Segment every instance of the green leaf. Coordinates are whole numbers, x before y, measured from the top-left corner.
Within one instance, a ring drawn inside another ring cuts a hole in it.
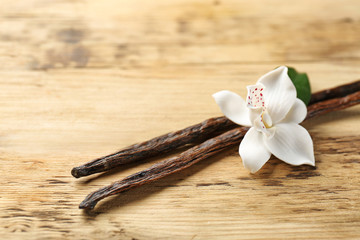
[[[297,97],[305,103],[305,105],[308,105],[309,102],[311,97],[311,90],[309,81],[308,77],[306,73],[298,73],[294,68],[290,67],[288,67],[288,75],[292,81],[295,86],[297,93]]]

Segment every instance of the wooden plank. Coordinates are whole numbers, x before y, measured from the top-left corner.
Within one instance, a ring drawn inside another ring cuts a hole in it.
[[[294,3],[280,0],[264,1],[200,1],[178,0],[170,1],[67,1],[33,0],[25,1],[3,0],[0,9],[0,153],[2,192],[0,199],[0,233],[3,239],[99,239],[314,239],[360,239],[360,215],[358,209],[360,203],[359,106],[314,119],[304,125],[313,137],[317,168],[290,166],[274,158],[258,174],[250,174],[243,167],[235,147],[217,156],[167,178],[100,203],[93,213],[78,211],[78,205],[89,192],[147,167],[163,158],[152,159],[138,165],[134,164],[118,171],[82,179],[73,179],[69,173],[72,167],[140,141],[199,122],[210,117],[222,115],[210,95],[217,91],[227,89],[246,95],[245,86],[253,83],[263,74],[281,64],[291,65],[309,74],[314,91],[359,79],[360,47],[360,25],[359,2],[354,0],[336,1],[303,1]]]

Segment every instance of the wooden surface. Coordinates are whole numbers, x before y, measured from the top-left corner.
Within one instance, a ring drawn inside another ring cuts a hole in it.
[[[199,122],[210,117],[222,115],[210,95],[225,88],[245,96],[245,86],[254,83],[258,77],[279,65],[286,64],[309,73],[313,91],[331,87],[360,78],[360,2],[356,0],[251,1],[245,0],[170,0],[143,1],[91,0],[2,0],[0,7],[0,183],[0,234],[2,239],[262,239],[360,239],[360,167],[359,106],[314,119],[305,124],[314,141],[316,169],[307,166],[293,167],[272,158],[260,172],[253,174],[244,169],[236,148],[199,163],[189,169],[154,183],[101,202],[93,212],[88,213],[78,209],[78,205],[88,193],[137,171],[141,170],[162,159],[158,158],[139,164],[134,164],[110,173],[75,180],[70,174],[71,168],[134,143]]]

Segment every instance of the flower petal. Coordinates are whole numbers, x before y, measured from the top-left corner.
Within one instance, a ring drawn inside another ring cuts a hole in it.
[[[249,114],[249,110],[246,106],[246,104],[242,97],[230,91],[224,90],[213,94],[213,96],[216,102],[225,116],[232,121],[237,124],[245,126],[251,126],[251,124]]]
[[[239,153],[242,159],[245,168],[249,169],[253,173],[257,172],[269,159],[271,155],[270,151],[268,151],[263,141],[263,134],[252,127],[248,131],[244,137],[240,145],[239,149]]]
[[[301,123],[305,118],[307,114],[307,108],[304,102],[301,100],[297,98],[296,99],[294,104],[286,116],[281,122],[288,122]]]
[[[257,81],[265,86],[263,93],[266,107],[271,117],[274,124],[280,122],[287,114],[294,103],[296,98],[296,90],[294,85],[289,77],[287,73],[288,67],[282,66],[266,74]]]
[[[299,165],[306,164],[310,165],[315,166],[315,162],[313,148],[313,143],[311,138],[309,134],[306,129],[299,125],[294,123],[280,123],[275,126],[275,135],[271,138],[264,138],[264,142],[267,147],[271,153],[281,160],[289,164],[294,165]]]

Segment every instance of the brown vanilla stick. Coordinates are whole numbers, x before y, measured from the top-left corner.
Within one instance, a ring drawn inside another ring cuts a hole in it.
[[[73,168],[71,172],[72,175],[77,178],[105,171],[127,163],[133,162],[145,159],[171,151],[187,144],[189,144],[203,141],[211,136],[215,136],[222,132],[233,128],[237,126],[225,117],[217,117],[208,119],[198,124],[174,132],[168,133],[141,143],[132,145],[118,152],[101,158],[96,159],[78,167]]]
[[[209,138],[227,130],[237,127],[237,125],[228,120],[226,117],[219,117],[215,118],[211,118],[203,122],[178,131],[165,134],[142,143],[132,145],[120,151],[110,155],[93,160],[78,167],[73,168],[71,172],[72,175],[77,178],[90,175],[96,173],[103,172],[127,163],[139,161],[145,159],[171,151],[187,144],[192,144]],[[352,83],[325,90],[312,94],[310,104],[311,104],[335,97],[342,97],[346,95],[360,90],[360,80],[359,80]]]
[[[130,189],[156,180],[189,167],[202,160],[208,158],[230,146],[238,144],[241,140],[249,128],[245,127],[238,127],[211,139],[191,148],[177,156],[168,159],[155,164],[149,168],[129,176],[108,186],[102,188],[88,195],[84,201],[80,204],[79,208],[93,209],[99,200],[109,196],[123,192]]]
[[[80,204],[78,208],[90,209],[94,208],[98,201],[112,195],[118,194],[125,191],[151,182],[187,168],[202,160],[210,157],[227,148],[238,144],[242,139],[249,128],[243,127],[238,127],[206,141],[198,145],[193,147],[177,156],[168,159],[153,165],[149,168],[129,176],[123,179],[89,194]],[[308,108],[307,119],[329,112],[346,108],[360,103],[360,91],[341,98],[331,99],[314,104]]]
[[[310,101],[308,105],[311,105],[318,102],[330,99],[342,97],[360,90],[360,80],[358,80],[353,82],[336,87],[317,92],[318,93],[312,94]]]
[[[316,116],[324,114],[330,112],[339,110],[353,106],[360,103],[360,91],[356,92],[340,98],[331,99],[319,102],[310,106],[308,106],[308,111],[307,116],[305,120],[309,119]]]

